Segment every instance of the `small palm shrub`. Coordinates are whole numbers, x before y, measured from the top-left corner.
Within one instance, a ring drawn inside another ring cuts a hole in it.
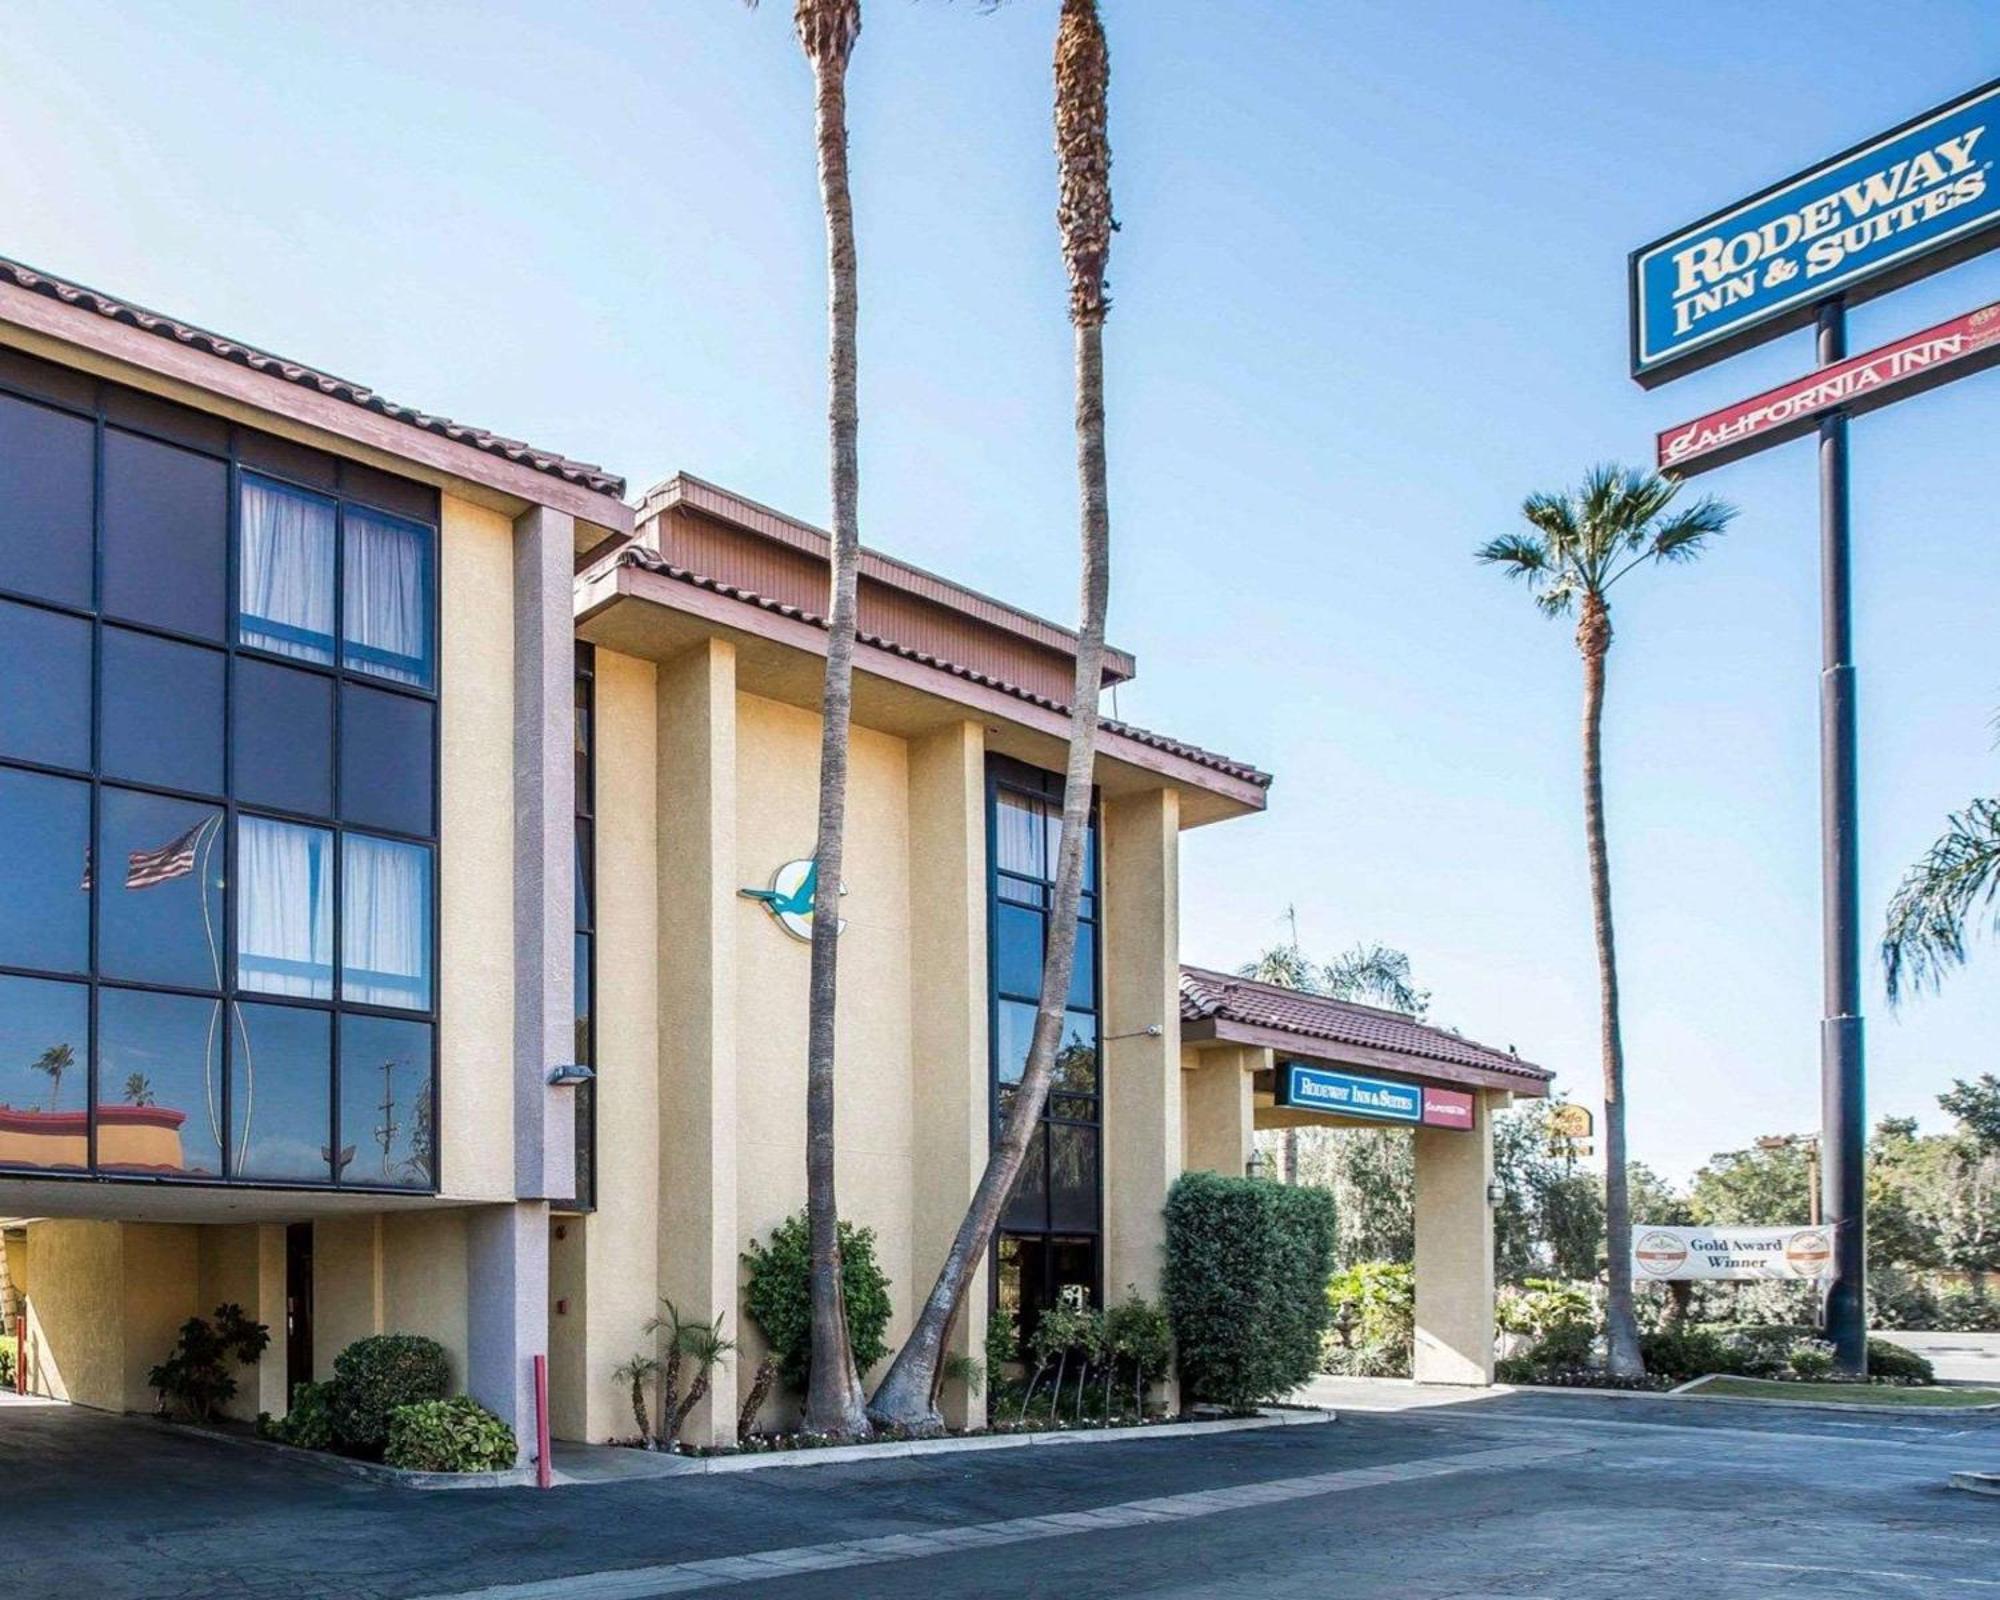
[[[517,1441],[510,1426],[474,1400],[463,1397],[427,1400],[393,1408],[388,1421],[384,1461],[390,1466],[414,1471],[464,1473],[511,1469],[517,1458]]]
[[[761,1330],[777,1361],[779,1376],[788,1389],[803,1396],[809,1385],[811,1349],[810,1240],[806,1214],[800,1211],[776,1227],[765,1244],[752,1243],[742,1258],[748,1270],[744,1309]],[[889,1281],[876,1260],[874,1230],[843,1221],[839,1227],[842,1286],[856,1371],[865,1374],[889,1354],[885,1336],[891,1313]]]
[[[443,1399],[450,1393],[450,1371],[446,1351],[436,1340],[417,1335],[387,1334],[364,1338],[349,1345],[335,1358],[332,1403],[334,1433],[341,1446],[360,1453],[379,1454],[387,1444],[391,1414],[399,1407]]]
[[[1354,1265],[1333,1276],[1326,1289],[1331,1325],[1323,1353],[1322,1370],[1352,1376],[1409,1376],[1412,1367],[1414,1344],[1414,1268],[1404,1263],[1367,1262]]]

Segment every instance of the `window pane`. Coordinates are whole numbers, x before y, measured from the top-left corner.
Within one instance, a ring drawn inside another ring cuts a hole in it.
[[[239,989],[322,1000],[332,998],[333,837],[331,831],[244,815],[238,820],[237,927]]]
[[[593,861],[594,839],[591,823],[585,820],[578,820],[575,825],[575,870],[574,893],[575,921],[578,929],[587,930],[593,926],[592,890],[594,883],[594,865]]]
[[[1049,1114],[1055,1118],[1092,1123],[1097,1123],[1099,1114],[1099,1103],[1094,1097],[1053,1094],[1049,1104]]]
[[[1022,1077],[1030,1048],[1037,1009],[1033,1003],[1003,1000],[996,1007],[995,1063],[997,1080],[1003,1084],[1018,1083]]]
[[[1042,847],[1044,809],[1039,803],[1001,789],[996,795],[994,844],[996,865],[999,870],[1038,879],[1046,876]]]
[[[1031,1139],[1020,1178],[1003,1220],[1003,1227],[1042,1231],[1047,1229],[1048,1182],[1047,1178],[1048,1124],[1038,1124]]]
[[[0,964],[68,972],[87,971],[89,956],[88,892],[89,788],[83,782],[0,768]]]
[[[0,587],[84,607],[92,604],[93,534],[94,424],[88,420],[10,397],[0,396]]]
[[[105,1169],[220,1176],[221,1001],[105,988],[99,998],[98,1166]]]
[[[580,671],[575,678],[574,706],[575,802],[577,813],[588,816],[593,810],[594,790],[591,754],[592,748],[592,710],[594,679]],[[579,647],[580,658],[589,647]]]
[[[1067,1003],[1072,1007],[1088,1010],[1095,1010],[1097,963],[1095,926],[1080,921],[1077,927],[1075,952]]]
[[[587,1065],[593,1063],[591,1028],[593,1000],[591,977],[591,937],[580,933],[575,937],[573,955],[574,1034],[572,1061]]]
[[[107,976],[209,989],[221,988],[224,926],[222,891],[226,856],[221,846],[222,812],[210,806],[108,788],[101,791],[98,887],[100,970]]]
[[[299,659],[329,664],[333,661],[335,504],[327,499],[247,474],[241,479],[239,510],[239,643]]]
[[[1066,1013],[1055,1060],[1053,1084],[1056,1089],[1084,1093],[1094,1092],[1097,1082],[1098,1033],[1096,1017],[1072,1011]]]
[[[343,836],[342,997],[351,1002],[428,1011],[431,1004],[431,854],[427,848],[350,833]]]
[[[431,529],[380,513],[349,506],[344,517],[344,664],[350,668],[406,683],[428,687],[432,683],[431,636]]]
[[[348,685],[343,688],[340,748],[340,804],[344,821],[427,836],[434,832],[433,789],[433,725],[436,708],[429,702],[398,694]]]
[[[71,768],[86,769],[90,766],[91,628],[87,621],[23,605],[0,602],[0,725],[0,755]]]
[[[1050,1145],[1050,1224],[1051,1228],[1095,1231],[1097,1227],[1097,1129],[1054,1122],[1048,1126]]]
[[[1051,1304],[1060,1304],[1072,1299],[1088,1306],[1097,1300],[1098,1242],[1095,1238],[1054,1238],[1048,1241]]]
[[[178,789],[219,794],[223,789],[224,657],[220,652],[109,627],[103,632],[102,759],[104,775]]]
[[[1046,900],[1046,890],[1041,880],[1030,880],[1002,874],[996,876],[997,893],[1000,900],[1041,908]]]
[[[72,1170],[87,1166],[88,1036],[88,989],[83,985],[0,975],[0,1165]]]
[[[226,616],[226,467],[221,461],[116,430],[106,430],[104,460],[104,608],[107,614],[218,640],[224,636]]]
[[[238,658],[232,706],[234,731],[232,779],[237,799],[245,803],[328,817],[333,813],[333,683],[330,678],[248,658]]]
[[[997,907],[995,926],[996,941],[995,966],[997,992],[1002,994],[1025,997],[1039,997],[1043,962],[1043,919],[1040,913],[1003,903]]]
[[[340,1126],[342,1182],[379,1187],[429,1188],[433,1185],[432,1072],[432,1030],[425,1024],[349,1013],[340,1020]]]
[[[247,1004],[234,1006],[235,1028],[230,1068],[231,1171],[234,1177],[272,1181],[330,1183],[331,1013],[306,1008]]]

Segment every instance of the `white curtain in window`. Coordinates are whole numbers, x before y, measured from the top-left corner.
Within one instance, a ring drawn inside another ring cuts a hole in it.
[[[424,1010],[431,1004],[431,855],[427,848],[349,832],[343,839],[342,998],[359,1003]]]
[[[1045,877],[1042,844],[1044,807],[1032,800],[1002,791],[996,796],[996,862],[1000,870],[1038,879]]]
[[[304,660],[329,663],[333,660],[335,508],[329,501],[247,475],[242,479],[240,517],[240,637],[243,644]]]
[[[351,506],[346,513],[344,555],[345,665],[400,682],[427,686],[430,679],[429,644],[429,528]]]
[[[332,882],[331,835],[325,830],[245,816],[238,822],[238,982],[240,988],[266,993],[325,999],[332,996]]]

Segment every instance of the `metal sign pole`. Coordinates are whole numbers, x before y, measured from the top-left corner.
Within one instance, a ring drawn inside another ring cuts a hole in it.
[[[1857,1377],[1866,1372],[1865,1205],[1865,1128],[1857,816],[1855,672],[1852,656],[1851,561],[1847,416],[1838,410],[1820,420],[1818,433],[1821,528],[1822,666],[1820,682],[1822,798],[1823,1012],[1821,1027],[1823,1210],[1834,1226],[1834,1261],[1825,1304],[1826,1333],[1835,1346],[1838,1371]],[[1822,303],[1817,312],[1817,362],[1825,368],[1846,358],[1845,303],[1839,296]]]

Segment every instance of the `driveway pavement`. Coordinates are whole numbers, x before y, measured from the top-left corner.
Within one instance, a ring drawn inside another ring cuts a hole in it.
[[[2000,1462],[2000,1418],[1881,1419],[1546,1394],[1490,1396],[1434,1406],[1405,1387],[1395,1411],[1350,1411],[1339,1423],[1178,1441],[1137,1441],[564,1488],[427,1494],[275,1467],[267,1455],[64,1407],[0,1411],[0,1549],[10,1593],[96,1600],[391,1600],[443,1596],[498,1600],[624,1600],[726,1589],[784,1600],[960,1596],[1394,1598],[1412,1600],[1506,1596],[1977,1596],[2000,1591],[2000,1524],[1992,1502],[1943,1488],[1949,1470]]]
[[[1917,1352],[1931,1361],[1938,1378],[1944,1382],[1978,1384],[2000,1387],[2000,1333],[1888,1332],[1873,1335]]]

